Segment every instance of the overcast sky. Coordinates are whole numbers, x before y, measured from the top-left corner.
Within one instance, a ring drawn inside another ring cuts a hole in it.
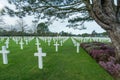
[[[70,32],[74,34],[75,34],[90,33],[94,30],[99,33],[101,32],[105,32],[104,31],[97,23],[93,21],[94,22],[85,22],[84,26],[85,24],[85,28],[86,27],[88,28],[85,30],[75,30],[72,28],[65,27],[67,23],[66,21],[63,23],[60,22],[62,21],[54,21],[54,23],[53,24],[49,26],[49,30],[55,32],[59,32],[63,31],[67,32],[71,33]],[[12,18],[8,16],[5,16],[4,19],[5,23],[9,24],[7,25],[11,25],[15,24],[15,23],[18,18],[14,17],[16,18]],[[13,7],[14,9],[14,6],[9,5],[7,1],[8,0],[0,0],[0,10],[6,5],[7,5],[12,8]],[[29,16],[25,18],[24,17],[25,22],[30,25],[31,25],[32,22],[31,21],[33,20],[33,16]]]

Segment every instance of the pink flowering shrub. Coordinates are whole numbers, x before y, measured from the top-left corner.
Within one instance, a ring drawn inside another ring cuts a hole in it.
[[[114,48],[109,45],[102,43],[96,42],[93,42],[89,43],[83,43],[82,42],[81,47],[87,51],[89,55],[90,54],[100,65],[112,75],[115,77],[120,77],[120,64],[116,62],[115,55],[115,53]]]
[[[105,44],[100,42],[101,43],[97,42],[94,42],[90,43],[82,43],[81,46],[83,48],[94,58],[98,61],[100,60],[104,61],[105,59],[106,61],[109,56],[114,56],[115,54],[114,48],[111,47]]]
[[[116,62],[116,61],[114,57],[110,57],[109,60],[110,61],[105,62],[103,61],[99,61],[99,64],[112,75],[116,77],[120,77],[120,64],[114,62]]]

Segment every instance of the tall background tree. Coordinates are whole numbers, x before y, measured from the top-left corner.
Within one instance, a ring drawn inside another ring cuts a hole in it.
[[[37,27],[38,21],[37,20],[33,20],[32,23],[33,30],[36,35],[37,32]]]
[[[21,17],[18,21],[17,19],[17,23],[16,26],[19,27],[19,31],[20,30],[22,34],[26,31],[27,27],[27,24],[25,22]]]
[[[37,33],[40,34],[45,34],[49,32],[48,26],[44,23],[39,23],[37,26]]]
[[[26,15],[33,15],[33,14],[37,16],[37,18],[42,19],[47,18],[48,20],[48,22],[50,22],[59,18],[62,19],[67,18],[71,19],[67,21],[71,23],[72,23],[72,27],[78,28],[81,25],[86,21],[89,21],[94,20],[104,29],[105,29],[111,39],[113,44],[115,48],[116,54],[116,58],[120,63],[120,0],[7,0],[10,2],[8,3],[15,4],[16,6],[16,11],[10,9],[10,8],[7,7],[3,10],[7,13],[12,16],[15,16],[12,14],[14,14],[20,17],[24,17]],[[75,15],[73,18],[69,18],[70,17],[72,16]],[[74,27],[73,25],[74,23]]]

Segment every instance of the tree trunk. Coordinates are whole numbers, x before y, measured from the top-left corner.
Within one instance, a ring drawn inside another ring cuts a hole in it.
[[[90,4],[89,0],[84,0],[85,3],[89,13],[92,18],[94,18],[94,19],[101,27],[107,31],[109,36],[111,39],[113,45],[115,49],[115,56],[117,60],[120,64],[120,0],[117,0],[118,2],[116,7],[113,3],[113,0],[92,0],[93,2],[93,4]]]
[[[115,56],[118,62],[120,63],[120,28],[119,27],[117,28],[113,31],[108,31],[109,36],[111,39],[113,45],[115,49],[115,54],[116,52]],[[120,26],[120,25],[119,24],[119,26]]]

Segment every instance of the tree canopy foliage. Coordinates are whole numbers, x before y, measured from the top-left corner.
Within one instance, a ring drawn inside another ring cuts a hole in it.
[[[119,17],[120,17],[119,12],[120,12],[119,5],[117,6],[114,4],[114,0],[109,0],[108,2],[107,0],[8,0],[10,4],[14,4],[16,6],[16,9],[15,10],[13,10],[6,6],[5,9],[3,11],[9,14],[9,15],[11,15],[11,16],[15,16],[15,15],[21,18],[24,17],[25,15],[34,15],[35,16],[35,18],[38,18],[38,21],[39,19],[45,19],[46,18],[48,19],[49,22],[57,19],[57,18],[64,19],[64,18],[68,18],[69,19],[68,22],[70,22],[70,23],[76,23],[76,22],[79,22],[79,23],[81,22],[82,23],[86,21],[90,21],[93,20],[93,15],[91,14],[91,15],[89,15],[91,13],[92,10],[93,12],[97,12],[98,14],[101,14],[104,15],[103,19],[105,20],[104,22],[106,21],[106,18],[109,19],[109,20],[107,20],[107,23],[109,21],[110,22],[112,20],[114,22],[114,21],[120,21],[120,18]],[[110,15],[108,15],[108,12],[110,12],[116,16],[117,19],[114,19],[116,17],[112,16],[112,19],[110,20],[109,16],[110,17]],[[106,8],[103,8],[104,7],[106,6],[110,7],[108,11],[106,11],[107,7]],[[99,10],[98,10],[99,12],[97,12],[97,10],[95,8],[98,8],[97,6],[99,6]],[[116,0],[118,5],[120,1],[119,0]],[[103,8],[103,10],[100,10],[101,8]],[[102,13],[102,12],[105,12],[105,14]],[[71,18],[71,16],[75,16]],[[111,7],[111,4],[112,4],[112,7]],[[93,7],[94,7],[94,10],[93,10]],[[107,3],[107,5],[106,4]],[[98,5],[96,6],[96,5]],[[115,12],[117,12],[115,13]],[[105,17],[105,16],[107,16]],[[97,2],[97,3],[96,3]],[[110,9],[111,8],[111,9]],[[116,16],[117,15],[117,16]],[[91,16],[92,16],[92,17]],[[98,18],[99,18],[99,17]],[[95,18],[94,19],[95,19]],[[73,27],[73,26],[72,27]]]
[[[39,23],[37,27],[37,33],[45,33],[49,32],[48,26],[46,25],[44,24],[46,23]]]
[[[48,20],[48,24],[53,21],[59,19],[63,19],[67,18],[69,23],[72,23],[72,26],[70,25],[67,27],[74,27],[81,26],[85,21],[89,21],[93,20],[92,17],[89,16],[87,9],[85,5],[82,0],[8,0],[10,4],[15,5],[15,10],[11,9],[10,8],[6,6],[4,10],[7,13],[12,16],[17,16],[21,18],[27,15],[34,15],[34,17],[38,20],[47,18]],[[75,17],[72,17],[73,16]]]

